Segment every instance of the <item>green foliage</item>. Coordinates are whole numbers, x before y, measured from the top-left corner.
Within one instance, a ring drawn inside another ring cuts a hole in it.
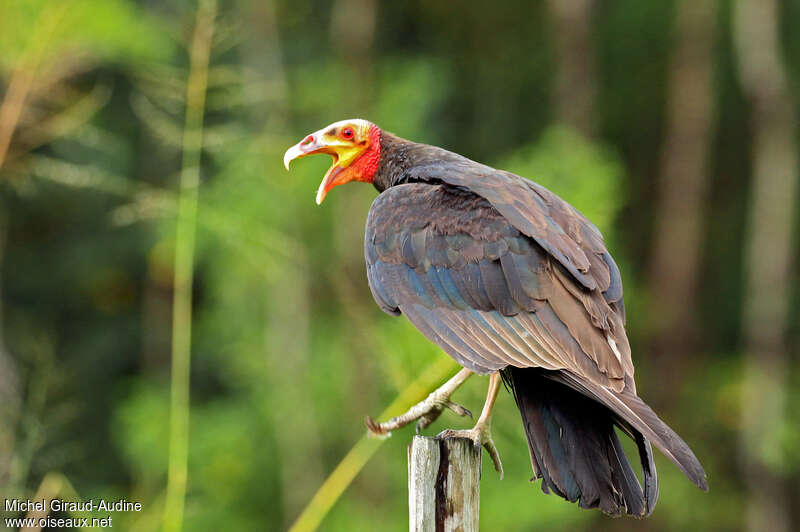
[[[9,0],[0,5],[0,50],[4,51],[0,59],[0,64],[7,69],[16,64],[32,47],[43,46],[42,57],[46,62],[55,62],[70,54],[89,54],[103,60],[135,63],[147,60],[161,60],[169,58],[175,51],[175,43],[168,38],[163,21],[126,0]],[[51,30],[49,34],[42,34],[41,30],[43,26]]]
[[[115,414],[113,429],[115,442],[134,475],[151,484],[157,481],[163,481],[163,474],[166,470],[167,462],[168,429],[169,411],[163,407],[168,401],[167,389],[162,382],[149,382],[139,379],[132,389],[128,391],[126,399],[120,404]]]
[[[406,321],[386,316],[374,305],[363,274],[363,224],[375,191],[365,184],[336,188],[319,208],[313,194],[330,160],[305,158],[286,173],[280,161],[284,150],[310,131],[347,116],[362,116],[401,136],[442,146],[534,180],[570,202],[598,226],[622,269],[640,390],[674,389],[669,404],[653,405],[691,444],[708,470],[712,492],[701,495],[668,461],[658,458],[661,498],[649,530],[738,529],[743,518],[744,487],[736,444],[743,379],[738,346],[742,269],[740,261],[747,183],[749,111],[736,79],[728,28],[728,1],[720,9],[716,96],[719,123],[712,164],[715,189],[704,225],[709,236],[699,303],[706,341],[680,370],[682,387],[648,374],[645,336],[659,302],[647,301],[637,281],[645,277],[666,102],[666,67],[672,41],[673,5],[626,0],[596,6],[591,39],[597,61],[596,139],[556,122],[552,100],[556,63],[550,5],[517,1],[489,10],[482,1],[457,7],[378,3],[374,41],[362,51],[331,19],[347,2],[222,3],[211,50],[202,139],[185,135],[188,53],[197,6],[190,2],[11,0],[0,2],[0,82],[3,99],[16,72],[34,75],[5,162],[0,164],[0,318],[0,407],[0,417],[0,464],[0,482],[6,482],[4,455],[13,457],[6,492],[31,498],[46,479],[65,478],[81,497],[141,500],[142,514],[116,514],[121,530],[155,530],[161,526],[168,469],[173,279],[181,159],[188,145],[200,162],[192,318],[191,389],[185,530],[271,530],[289,527],[334,470],[344,482],[320,503],[323,530],[406,529],[406,445],[414,428],[398,431],[387,441],[364,440],[364,415],[388,414],[423,397],[456,366]],[[482,528],[489,530],[639,529],[643,524],[580,510],[530,483],[531,467],[518,413],[509,394],[500,393],[493,430],[507,473],[501,482],[487,464],[482,481]],[[781,475],[796,481],[800,469],[797,376],[793,367],[785,422],[769,446]],[[476,413],[483,402],[486,379],[475,378],[454,397]],[[471,423],[446,412],[428,433]],[[785,31],[787,58],[797,57],[797,34]],[[795,28],[800,12],[787,4],[783,25]]]

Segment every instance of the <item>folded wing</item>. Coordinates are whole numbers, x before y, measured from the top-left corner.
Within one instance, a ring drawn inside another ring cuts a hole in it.
[[[622,390],[625,376],[634,374],[619,301],[608,301],[600,287],[611,287],[610,257],[596,256],[598,281],[594,291],[585,288],[535,240],[520,232],[483,197],[445,185],[407,184],[389,188],[374,201],[367,224],[365,247],[369,283],[377,303],[389,313],[403,312],[423,333],[463,365],[481,374],[509,366],[568,370],[599,385]]]
[[[705,472],[688,446],[636,395],[629,343],[624,328],[624,308],[619,272],[595,227],[555,195],[531,224],[543,224],[551,229],[531,236],[522,223],[497,208],[498,204],[474,192],[475,188],[428,182],[397,185],[381,193],[373,204],[367,221],[365,246],[368,280],[374,297],[382,309],[393,314],[404,314],[427,338],[437,344],[463,366],[483,374],[507,368],[537,368],[547,371],[546,377],[607,408],[609,420],[630,434],[638,444],[646,472],[652,470],[640,510],[649,513],[655,498],[655,473],[647,439],[653,442],[697,485],[705,489]],[[506,206],[524,219],[540,200],[544,202],[550,193],[524,180],[515,199],[506,199]],[[517,399],[524,417],[526,408],[567,419],[568,407],[549,403],[543,411],[541,400],[523,401]],[[632,489],[628,465],[611,468],[610,478],[627,479],[618,489]],[[614,435],[604,427],[603,454],[619,448]],[[534,430],[536,425],[529,423],[529,443],[544,442],[550,433]],[[562,425],[554,434],[578,434],[583,428]],[[588,404],[576,399],[574,405]],[[545,240],[558,237],[556,243]],[[551,251],[561,249],[557,257]]]

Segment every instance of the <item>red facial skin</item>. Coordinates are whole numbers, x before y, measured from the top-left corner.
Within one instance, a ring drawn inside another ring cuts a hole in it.
[[[338,168],[334,169],[335,174],[325,186],[324,191],[325,195],[331,189],[337,186],[353,181],[372,183],[379,166],[381,151],[380,137],[381,133],[379,128],[375,125],[371,124],[369,134],[369,147],[355,161],[346,168]],[[349,140],[346,136],[341,137]]]

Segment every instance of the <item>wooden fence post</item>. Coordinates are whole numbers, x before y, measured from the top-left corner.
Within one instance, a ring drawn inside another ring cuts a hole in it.
[[[414,436],[409,448],[408,484],[409,488],[409,531],[414,532],[447,532],[452,531],[477,532],[479,527],[479,513],[481,462],[481,452],[475,450],[472,441],[462,438],[456,438],[440,440],[428,437]]]

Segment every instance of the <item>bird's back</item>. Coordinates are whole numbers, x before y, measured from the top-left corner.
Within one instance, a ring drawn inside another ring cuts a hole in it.
[[[553,476],[542,485],[569,499],[603,507],[608,513],[649,513],[656,501],[655,472],[648,440],[652,441],[698,485],[705,488],[705,473],[687,445],[637,397],[629,345],[626,334],[620,274],[596,227],[570,205],[537,184],[513,174],[496,170],[432,146],[405,145],[391,184],[375,199],[367,221],[365,248],[369,284],[378,304],[389,313],[403,313],[424,335],[466,367],[482,374],[503,369],[513,387],[526,427],[534,469],[538,474],[567,474],[562,480],[576,489],[563,491]],[[604,412],[603,427],[620,426],[638,442],[646,483],[644,491],[632,487],[629,462],[594,464],[585,456],[609,456],[621,450],[613,430],[605,427],[594,440],[576,436],[582,423],[574,410],[585,404],[594,404]],[[571,416],[574,423],[563,445],[553,447],[553,434],[564,435],[564,427],[548,430],[529,421],[540,416]],[[562,392],[553,396],[576,394],[569,407],[552,401],[524,386],[544,378]],[[607,493],[596,489],[598,466],[606,477],[616,479]],[[536,456],[535,450],[561,450],[559,456]],[[627,490],[629,501],[610,495]]]

